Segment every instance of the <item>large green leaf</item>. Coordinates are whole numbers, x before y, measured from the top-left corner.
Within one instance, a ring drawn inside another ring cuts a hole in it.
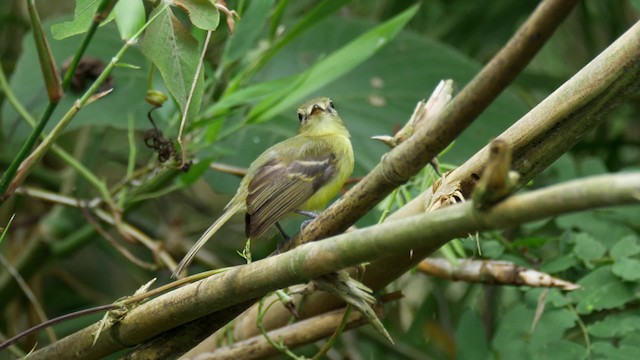
[[[267,120],[287,109],[303,101],[308,95],[345,74],[369,58],[395,37],[415,14],[418,8],[417,4],[402,13],[362,35],[317,63],[307,71],[300,74],[301,81],[296,83],[295,87],[291,88],[277,89],[273,95],[255,105],[248,116],[247,122],[259,122]]]
[[[159,70],[167,87],[179,106],[182,113],[184,114],[187,104],[188,97],[192,87],[200,54],[197,42],[174,15],[170,8],[156,9],[162,12],[158,17],[149,27],[145,33],[142,49],[143,53],[154,63]],[[193,96],[188,111],[188,118],[192,118],[199,112],[204,84],[204,75],[202,70],[199,75]]]

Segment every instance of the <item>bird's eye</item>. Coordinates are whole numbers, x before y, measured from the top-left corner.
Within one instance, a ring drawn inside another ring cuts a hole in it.
[[[329,106],[333,109],[335,110],[335,107],[333,102],[331,101],[330,100]]]
[[[297,113],[299,121],[302,122],[303,118],[304,118],[303,114],[299,112],[300,113]]]

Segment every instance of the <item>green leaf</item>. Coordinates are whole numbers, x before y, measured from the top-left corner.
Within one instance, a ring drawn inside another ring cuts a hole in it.
[[[586,262],[599,258],[605,255],[606,249],[602,244],[587,233],[579,233],[574,237],[575,245],[573,251],[576,256]]]
[[[483,258],[488,258],[495,259],[500,257],[504,252],[504,247],[499,241],[493,240],[481,240],[480,245],[481,250],[483,254],[481,254]]]
[[[114,9],[115,19],[120,35],[123,40],[128,40],[144,26],[146,20],[145,9],[142,0],[126,0],[124,1],[118,1]]]
[[[187,103],[187,99],[192,86],[199,58],[198,43],[182,25],[174,15],[170,8],[166,8],[150,26],[146,31],[142,48],[143,52],[158,68],[169,91],[179,105],[180,110],[184,114]],[[188,119],[192,118],[199,112],[204,84],[203,72],[200,72],[188,112]]]
[[[497,358],[508,359],[519,359],[548,357],[548,353],[554,350],[548,345],[561,339],[567,330],[575,326],[576,316],[571,311],[564,309],[558,309],[544,312],[533,332],[531,332],[531,325],[535,314],[535,310],[527,307],[523,304],[518,304],[504,314],[500,320],[492,342],[492,346]],[[575,347],[562,344],[570,348],[562,351],[573,352],[578,351]]]
[[[179,178],[180,183],[183,187],[187,187],[191,185],[201,177],[208,169],[210,164],[214,159],[209,157],[207,158],[199,159],[198,162],[190,166],[189,171],[182,174]]]
[[[635,299],[633,288],[630,284],[627,284],[617,277],[613,275],[611,266],[603,266],[590,273],[577,282],[583,288],[572,292],[568,296],[578,302],[576,310],[581,314],[588,314],[594,311],[615,308]]]
[[[547,244],[552,239],[544,237],[526,237],[524,238],[520,238],[513,242],[512,245],[517,248],[527,248],[534,249],[539,248]]]
[[[550,260],[543,263],[540,269],[541,271],[552,274],[561,272],[570,268],[578,264],[578,259],[577,261],[576,257],[572,254],[557,256]]]
[[[640,315],[634,315],[627,313],[620,314],[609,315],[602,320],[588,326],[588,330],[589,334],[598,337],[610,338],[611,337],[619,337],[636,330],[640,330]]]
[[[624,280],[631,281],[636,281],[640,280],[640,260],[627,258],[623,258],[618,260],[614,263],[612,268],[612,272]]]
[[[592,344],[592,351],[596,354],[604,355],[602,357],[606,359],[621,360],[634,359],[638,357],[638,353],[640,353],[640,340],[638,334],[638,330],[629,334],[619,342],[617,342],[617,346],[610,342],[599,341]]]
[[[51,26],[51,31],[54,39],[59,40],[75,35],[83,33],[87,31],[92,21],[98,7],[102,0],[76,0],[76,5],[74,13],[74,20],[55,24]],[[112,11],[107,18],[101,23],[101,27],[109,22],[115,17]]]
[[[348,72],[377,52],[383,46],[393,39],[416,13],[418,5],[411,7],[400,14],[359,37],[319,62],[304,73],[299,75],[305,79],[294,89],[286,89],[278,91],[273,95],[256,105],[249,114],[247,122],[259,122],[267,120],[278,114],[284,110],[301,102],[314,91],[324,86]]]
[[[186,12],[188,15],[192,24],[201,29],[209,31],[213,31],[218,27],[220,19],[219,13],[212,0],[173,0],[174,4]]]
[[[486,335],[483,330],[484,328],[482,321],[479,316],[475,311],[469,309],[464,312],[457,326],[455,337],[456,339],[456,358],[460,360],[473,359],[487,359],[489,355],[489,346]]]
[[[254,46],[256,40],[260,35],[264,33],[264,26],[269,17],[273,5],[276,0],[263,0],[261,1],[252,1],[247,4],[247,8],[241,19],[237,24],[235,32],[228,40],[225,47],[222,58],[222,66],[226,68],[229,64],[247,56],[252,46]]]
[[[636,255],[640,253],[640,245],[638,245],[638,238],[633,235],[629,235],[619,240],[613,247],[610,252],[610,253],[614,258],[618,259],[630,257]]]
[[[529,358],[542,360],[545,359],[583,359],[587,357],[587,351],[586,347],[578,343],[566,340],[552,340],[537,348],[531,350]]]

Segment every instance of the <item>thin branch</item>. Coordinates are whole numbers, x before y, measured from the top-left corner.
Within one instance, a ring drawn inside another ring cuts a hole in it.
[[[158,256],[168,269],[175,268],[176,263],[168,253],[163,248],[160,242],[153,239],[137,228],[126,222],[122,221],[119,224],[119,231],[124,233],[136,240],[152,251],[153,254]],[[81,205],[87,203],[87,201],[82,201],[66,196],[40,189],[25,186],[17,189],[16,192],[24,195],[43,200],[78,208],[88,208]],[[116,218],[111,214],[99,208],[91,209],[95,215],[102,220],[111,225],[116,226]]]
[[[555,287],[568,291],[580,289],[579,285],[560,279],[551,276],[542,272],[520,266],[512,262],[491,260],[481,260],[463,259],[454,264],[442,258],[428,258],[418,263],[418,270],[424,273],[442,278],[456,281],[461,280],[468,282],[510,285],[536,287]]]
[[[187,164],[186,155],[186,150],[183,141],[182,137],[192,99],[199,79],[202,67],[203,62],[213,31],[207,31],[207,33],[200,56],[188,96],[186,102],[182,117],[177,140],[180,145],[182,158],[180,168],[182,168]]]
[[[0,253],[0,262],[9,272],[14,278],[19,285],[25,295],[34,308],[41,322],[45,322],[49,320],[48,319],[44,310],[40,304],[36,296],[30,288],[24,279],[8,261]],[[47,329],[47,334],[51,342],[54,342],[58,340],[58,338],[55,333],[52,329]]]
[[[451,239],[480,231],[512,227],[524,223],[562,214],[601,207],[628,204],[638,204],[636,197],[640,192],[640,172],[600,176],[572,181],[508,198],[485,212],[477,211],[471,202],[454,205],[432,212],[349,232],[318,242],[311,243],[282,254],[232,268],[227,271],[181,288],[142,304],[131,311],[107,333],[102,334],[93,347],[90,335],[97,325],[92,325],[32,354],[31,359],[52,358],[74,354],[79,357],[100,357],[108,355],[123,348],[125,344],[139,344],[165,331],[198,318],[263,295],[271,291],[307,281],[322,275],[389,255],[404,253],[419,246],[435,250]]]
[[[286,327],[268,332],[268,337],[283,343],[287,348],[294,348],[314,342],[330,336],[341,323],[345,314],[344,309],[337,310],[295,323]],[[279,351],[269,344],[265,337],[260,335],[236,343],[228,346],[222,347],[211,352],[200,354],[193,358],[198,360],[217,359],[260,359],[279,354]],[[346,328],[350,329],[361,326],[368,323],[359,312],[354,312],[349,315],[345,322]]]
[[[86,206],[84,206],[79,202],[78,206],[87,222],[117,251],[127,259],[136,265],[146,270],[151,271],[156,271],[158,267],[156,264],[146,262],[138,258],[133,254],[125,247],[123,246],[109,233],[95,220],[90,211]]]

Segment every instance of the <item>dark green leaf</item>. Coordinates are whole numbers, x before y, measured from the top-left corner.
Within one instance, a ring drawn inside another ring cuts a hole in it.
[[[619,337],[635,330],[640,330],[640,315],[635,315],[628,313],[624,313],[622,314],[615,314],[609,315],[601,321],[598,321],[593,324],[588,326],[588,331],[592,336],[609,338],[610,337]]]
[[[568,296],[579,302],[576,309],[580,314],[588,314],[594,311],[615,308],[635,299],[633,288],[611,273],[611,266],[603,266],[588,274],[577,283],[583,288],[572,292]]]
[[[533,249],[538,248],[545,245],[546,244],[551,240],[550,238],[540,237],[525,237],[527,238],[522,238],[518,239],[512,243],[513,246],[517,248],[529,248]]]
[[[583,345],[567,340],[552,340],[530,351],[529,359],[537,359],[541,360],[546,359],[583,359],[587,358],[587,350]]]

